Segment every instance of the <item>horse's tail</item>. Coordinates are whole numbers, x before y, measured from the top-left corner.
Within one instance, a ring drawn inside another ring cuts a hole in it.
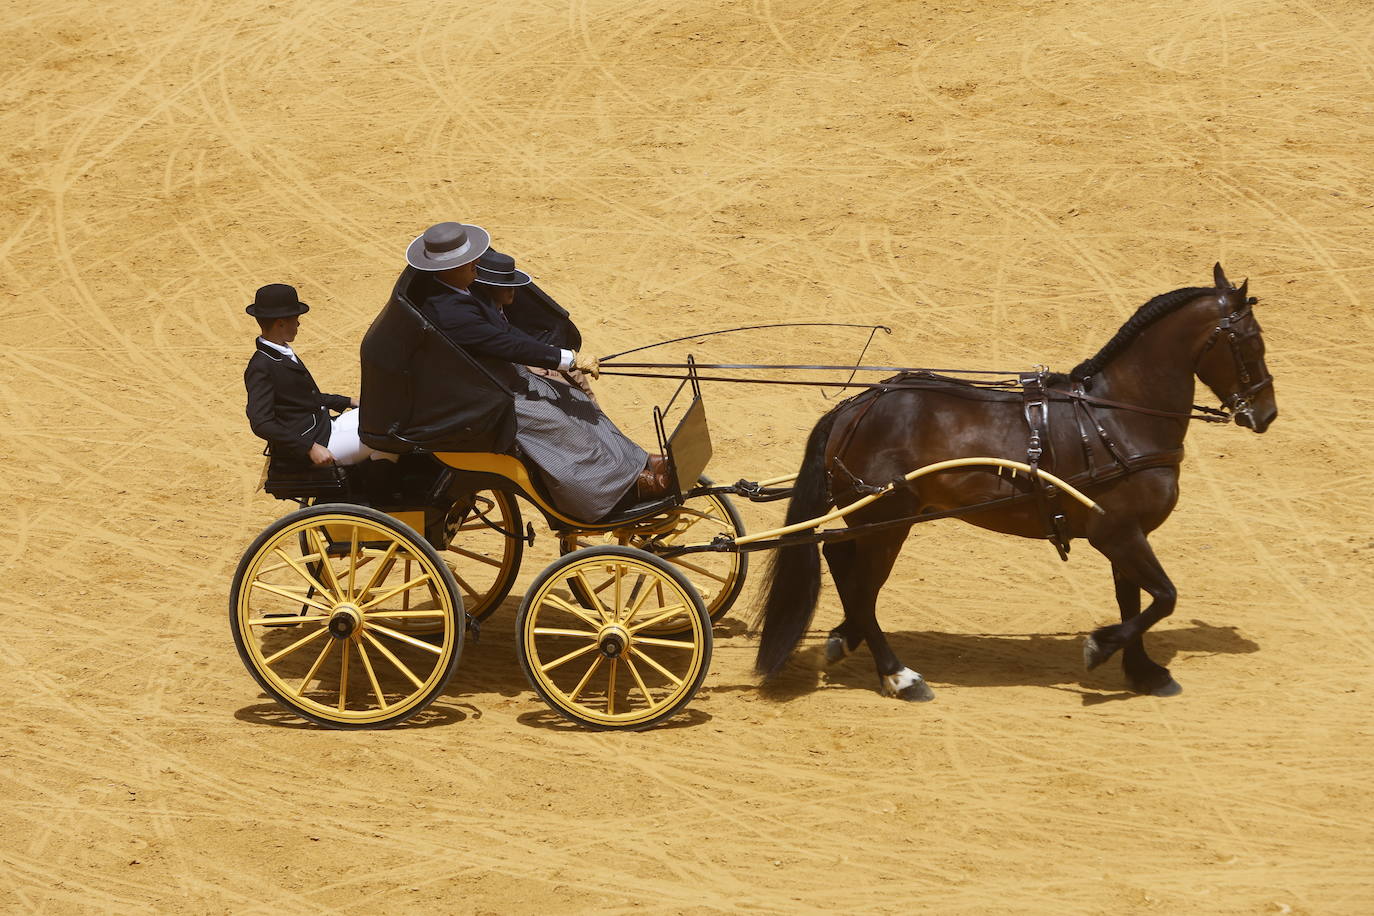
[[[778,672],[809,626],[818,598],[821,575],[819,550],[815,543],[783,546],[775,551],[765,576],[765,600],[758,617],[763,624],[755,668],[758,673],[771,677]],[[799,474],[796,480],[786,516],[786,525],[794,524],[822,514],[832,503],[825,464],[825,452],[830,433],[838,414],[833,411],[820,420],[809,436]]]

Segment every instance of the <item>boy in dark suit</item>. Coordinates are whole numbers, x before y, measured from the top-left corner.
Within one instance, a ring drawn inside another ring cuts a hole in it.
[[[290,347],[299,330],[299,316],[310,310],[308,305],[300,301],[295,288],[285,284],[271,284],[261,287],[245,312],[257,319],[261,332],[244,374],[247,397],[246,413],[254,433],[268,442],[273,461],[295,466],[352,464],[372,455],[373,451],[360,443],[357,433],[357,399],[342,395],[321,393],[309,371]],[[340,411],[340,416],[331,420],[329,410]]]

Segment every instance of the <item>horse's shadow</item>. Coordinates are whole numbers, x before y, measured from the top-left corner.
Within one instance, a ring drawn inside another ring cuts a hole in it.
[[[894,631],[886,634],[894,651],[911,667],[920,671],[934,686],[987,687],[1034,686],[1073,690],[1083,694],[1085,704],[1136,694],[1124,693],[1125,681],[1116,658],[1089,673],[1083,670],[1082,644],[1087,633],[1023,634],[971,634],[924,631]],[[823,644],[800,649],[785,670],[761,689],[769,698],[784,701],[805,695],[824,685],[874,689],[877,681],[870,654],[861,650],[834,664],[826,665]],[[1244,654],[1258,651],[1260,646],[1233,627],[1212,625],[1194,619],[1187,625],[1151,632],[1146,643],[1152,659],[1167,666],[1179,655]],[[750,685],[739,685],[737,689],[750,689]]]

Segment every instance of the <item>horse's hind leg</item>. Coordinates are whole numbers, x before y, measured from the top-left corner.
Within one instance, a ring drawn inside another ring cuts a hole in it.
[[[1123,667],[1131,688],[1138,692],[1164,696],[1176,695],[1181,689],[1168,670],[1150,659],[1143,645],[1143,633],[1157,622],[1172,613],[1176,604],[1177,592],[1158,561],[1143,532],[1137,528],[1131,531],[1115,531],[1109,536],[1089,534],[1089,539],[1097,549],[1111,560],[1122,623],[1097,628],[1085,641],[1084,652],[1085,666],[1090,669],[1097,667],[1117,651],[1122,650]],[[1142,589],[1151,595],[1152,603],[1141,613],[1139,593]]]
[[[824,552],[845,612],[845,621],[832,632],[827,643],[827,656],[837,635],[842,646],[853,649],[861,638],[867,642],[873,655],[883,694],[911,701],[933,700],[934,694],[919,673],[906,667],[893,652],[876,620],[876,599],[893,566],[909,527],[851,541],[825,544]]]
[[[863,635],[848,617],[848,605],[844,589],[839,584],[842,578],[847,583],[850,577],[849,570],[854,562],[854,551],[855,545],[853,541],[825,543],[823,550],[827,563],[837,584],[837,589],[840,593],[846,616],[838,625],[829,632],[825,646],[825,656],[827,664],[834,664],[849,655],[863,639]]]

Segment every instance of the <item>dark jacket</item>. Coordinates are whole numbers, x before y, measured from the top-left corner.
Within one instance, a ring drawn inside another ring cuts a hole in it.
[[[508,385],[516,385],[518,377],[513,365],[535,366],[548,369],[557,369],[563,357],[559,348],[543,342],[510,324],[498,308],[469,293],[451,289],[433,278],[424,278],[424,282],[417,285],[416,295],[421,313],[448,338],[471,355],[498,379]]]
[[[254,433],[268,442],[274,459],[296,463],[309,463],[309,450],[313,444],[328,445],[331,427],[328,410],[343,411],[351,406],[351,399],[343,395],[321,393],[304,363],[292,359],[266,345],[259,338],[257,348],[243,373],[247,396],[246,414]]]

